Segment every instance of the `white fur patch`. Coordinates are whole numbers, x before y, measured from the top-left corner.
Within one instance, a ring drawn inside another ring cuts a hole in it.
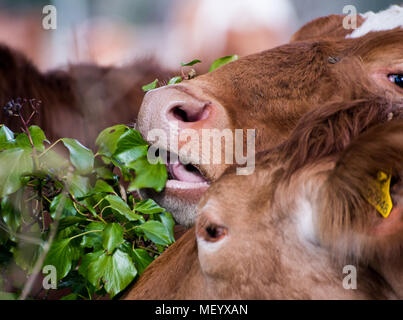
[[[358,38],[363,36],[371,32],[390,30],[400,27],[403,28],[403,8],[397,5],[392,5],[389,9],[376,13],[370,12],[360,15],[367,20],[357,29],[349,35],[346,36],[346,38]]]
[[[311,204],[309,200],[305,198],[301,198],[301,199],[297,201],[298,210],[297,215],[298,223],[298,227],[299,233],[303,239],[307,240],[314,243],[316,242],[316,236],[314,228],[313,215],[313,209]]]

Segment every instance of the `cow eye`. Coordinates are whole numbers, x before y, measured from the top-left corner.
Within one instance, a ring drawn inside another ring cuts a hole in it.
[[[403,88],[403,74],[392,74],[388,75],[389,80],[393,83],[400,87],[401,88]]]

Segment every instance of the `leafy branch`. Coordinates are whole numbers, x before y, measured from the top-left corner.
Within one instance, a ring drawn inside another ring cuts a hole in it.
[[[72,291],[65,299],[93,299],[107,295],[113,298],[138,278],[152,261],[174,242],[174,221],[171,214],[150,199],[141,199],[138,194],[140,188],[152,188],[159,192],[164,188],[167,178],[166,168],[162,163],[150,164],[147,159],[148,145],[137,131],[124,125],[117,125],[103,130],[96,140],[97,152],[88,149],[75,139],[62,138],[52,144],[47,140],[44,132],[37,126],[30,125],[39,105],[35,100],[16,99],[7,104],[4,110],[8,116],[20,117],[23,132],[15,133],[5,126],[0,124],[0,272],[5,275],[8,269],[18,267],[29,275],[27,283],[22,287],[14,286],[13,291],[0,294],[23,299],[29,297],[33,286],[44,265],[53,265],[56,269],[59,288],[68,287]],[[64,145],[69,154],[68,159],[57,153],[54,147],[58,144]],[[22,107],[34,108],[27,120],[22,115]]]

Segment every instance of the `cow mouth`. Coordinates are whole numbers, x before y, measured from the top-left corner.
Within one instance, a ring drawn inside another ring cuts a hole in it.
[[[170,162],[171,155],[168,151],[168,164],[166,165],[168,174],[168,179],[166,185],[166,189],[207,189],[210,184],[209,180],[206,177],[202,172],[201,168],[197,165],[192,163],[186,164],[177,161],[173,163]]]

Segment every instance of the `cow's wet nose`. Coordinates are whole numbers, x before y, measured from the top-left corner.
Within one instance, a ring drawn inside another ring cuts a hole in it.
[[[152,129],[162,130],[166,133],[168,145],[173,141],[178,141],[178,147],[181,148],[188,141],[180,135],[184,132],[184,136],[194,129],[199,135],[203,129],[217,129],[221,130],[229,128],[231,126],[229,118],[224,108],[215,98],[205,94],[201,88],[196,85],[182,84],[159,88],[148,92],[144,98],[138,117],[137,125],[139,130],[145,138],[153,141],[156,139],[151,136],[156,132]],[[192,149],[197,148],[201,148],[201,146],[192,145]]]

